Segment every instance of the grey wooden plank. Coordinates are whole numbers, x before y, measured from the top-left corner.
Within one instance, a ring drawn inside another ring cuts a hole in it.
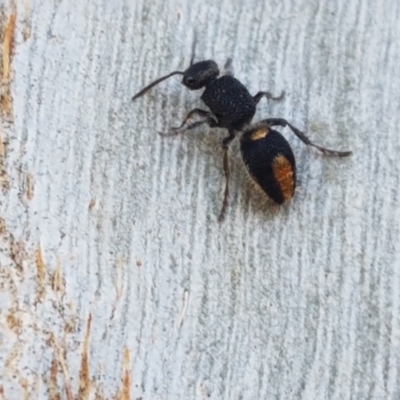
[[[400,101],[398,1],[241,1],[117,1],[16,3],[17,20],[12,68],[13,121],[3,117],[1,133],[5,151],[2,161],[8,184],[2,188],[0,241],[1,295],[0,393],[6,398],[69,398],[218,399],[399,399],[399,277],[400,257],[399,224],[399,119]],[[232,177],[228,215],[223,225],[216,222],[224,188],[220,142],[225,132],[206,128],[174,138],[161,138],[156,132],[178,124],[189,109],[200,104],[199,93],[187,91],[172,77],[132,104],[130,97],[154,78],[188,65],[195,29],[198,37],[197,58],[213,58],[221,65],[232,56],[235,75],[254,93],[261,89],[278,93],[285,89],[287,97],[280,103],[261,102],[255,119],[282,115],[326,147],[354,150],[351,159],[328,158],[305,146],[289,132],[283,129],[296,154],[300,183],[293,202],[279,209],[251,189],[235,143],[231,151]],[[5,15],[13,14],[12,7],[4,3]]]

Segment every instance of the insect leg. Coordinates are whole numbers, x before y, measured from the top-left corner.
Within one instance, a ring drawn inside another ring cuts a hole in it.
[[[228,58],[224,66],[222,75],[227,75],[234,76],[232,65],[232,59],[230,58]]]
[[[229,145],[235,137],[235,131],[229,131],[229,135],[225,138],[224,138],[222,142],[222,146],[224,151],[223,158],[223,168],[225,176],[225,185],[223,201],[222,207],[217,221],[222,222],[225,216],[228,203],[229,193],[229,183],[230,173],[229,164],[228,151]]]
[[[208,111],[196,108],[188,112],[182,123],[179,127],[171,127],[168,133],[164,133],[158,132],[162,136],[173,136],[177,135],[183,131],[193,129],[204,124],[206,124],[212,127],[216,127],[217,123],[214,118],[212,113]],[[196,121],[190,124],[186,125],[187,121],[194,115],[198,115],[206,118],[199,121]]]
[[[285,95],[285,93],[283,90],[279,96],[273,96],[270,92],[260,91],[254,96],[253,97],[254,104],[258,104],[262,97],[266,97],[269,100],[279,101],[283,99]]]
[[[340,157],[345,157],[350,155],[353,153],[350,151],[340,151],[328,149],[320,146],[311,141],[306,135],[297,128],[289,123],[286,119],[280,118],[270,118],[263,121],[261,121],[266,123],[270,126],[274,126],[289,127],[292,131],[301,141],[307,145],[315,147],[323,153],[327,155],[332,155]]]

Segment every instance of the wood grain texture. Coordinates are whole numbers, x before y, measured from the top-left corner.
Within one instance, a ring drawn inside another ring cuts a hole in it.
[[[10,84],[12,118],[3,115],[0,136],[1,179],[0,240],[0,399],[87,399],[398,399],[400,395],[400,139],[400,43],[400,4],[397,0],[279,1],[236,0],[166,1],[21,1],[14,4],[3,2],[2,39],[11,14],[16,16],[9,78],[3,76],[2,94]],[[226,221],[218,225],[217,216],[222,202],[223,180],[221,140],[226,132],[204,128],[173,138],[161,138],[156,132],[178,124],[189,109],[200,105],[199,93],[187,91],[175,76],[133,103],[130,97],[153,79],[188,65],[195,28],[198,36],[197,59],[213,58],[221,65],[232,56],[235,75],[255,94],[259,90],[286,91],[286,98],[278,103],[261,101],[255,120],[268,116],[284,117],[325,147],[354,151],[349,159],[328,158],[305,146],[286,129],[282,131],[291,143],[298,162],[299,186],[292,202],[283,208],[276,207],[251,189],[236,144],[229,155],[232,168],[231,194]]]

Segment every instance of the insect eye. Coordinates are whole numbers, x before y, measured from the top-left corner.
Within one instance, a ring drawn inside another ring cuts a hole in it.
[[[186,77],[185,80],[185,84],[189,86],[192,86],[194,84],[195,80],[194,78],[189,76],[190,77]]]

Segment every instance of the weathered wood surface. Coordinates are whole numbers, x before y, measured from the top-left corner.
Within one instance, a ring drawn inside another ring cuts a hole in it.
[[[400,73],[400,4],[397,0],[281,1],[238,0],[234,1],[39,1],[3,2],[2,35],[2,87],[0,245],[0,399],[39,398],[216,399],[400,399],[400,193]],[[188,65],[195,27],[198,35],[197,58],[213,58],[222,66],[228,56],[233,58],[235,75],[255,94],[258,90],[286,91],[286,98],[280,103],[261,102],[255,120],[268,116],[284,116],[319,143],[330,147],[355,151],[350,159],[327,158],[306,147],[287,130],[282,130],[292,144],[298,163],[299,187],[292,203],[280,209],[251,190],[235,144],[230,157],[232,168],[231,196],[226,222],[217,224],[223,186],[221,139],[225,132],[203,128],[186,135],[165,139],[155,133],[179,123],[187,110],[200,104],[199,93],[189,92],[173,77],[132,104],[130,97],[154,78]]]

